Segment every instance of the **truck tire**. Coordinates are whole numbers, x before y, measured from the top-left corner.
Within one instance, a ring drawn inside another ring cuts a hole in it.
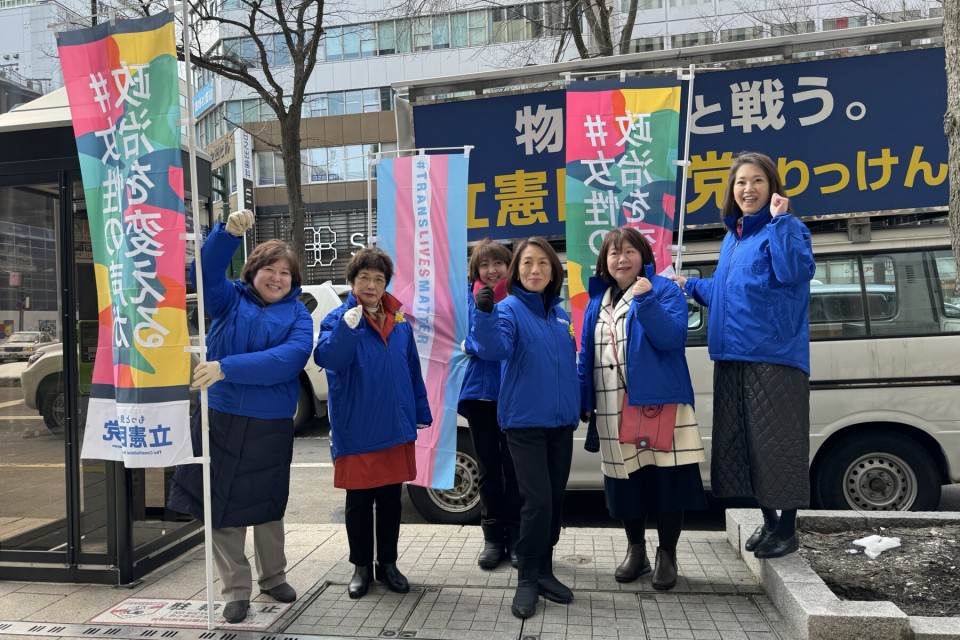
[[[435,490],[408,484],[407,488],[410,499],[416,509],[424,519],[433,524],[474,524],[480,520],[479,468],[469,434],[466,429],[458,429],[454,484],[453,490]]]
[[[62,389],[52,393],[43,394],[42,398],[41,413],[46,427],[51,434],[59,437],[63,437],[65,426],[65,401]]]
[[[846,436],[832,444],[815,472],[812,491],[816,505],[828,509],[849,509],[865,511],[921,511],[936,510],[939,504],[942,484],[937,462],[921,444],[909,436],[889,429],[882,428],[863,434]]]
[[[299,390],[296,411],[293,418],[295,433],[302,431],[310,422],[314,416],[312,401],[310,392],[308,388],[301,384]]]

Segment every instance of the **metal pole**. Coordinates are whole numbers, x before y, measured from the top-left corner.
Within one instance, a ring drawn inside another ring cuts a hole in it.
[[[187,93],[187,110],[189,161],[189,166],[191,185],[191,197],[195,250],[199,343],[201,360],[206,360],[206,345],[205,310],[203,292],[203,276],[200,245],[201,232],[196,155],[195,122],[193,111],[194,89],[192,78],[190,43],[190,26],[187,3],[183,1],[180,5],[183,28],[184,58]],[[202,445],[202,473],[204,500],[204,529],[206,584],[208,630],[214,629],[213,580],[212,559],[213,555],[212,532],[211,484],[209,446],[208,390],[202,389],[200,401]],[[172,2],[169,9],[173,11]]]
[[[694,86],[695,66],[690,63],[686,77],[681,75],[681,79],[686,79],[689,83],[688,88],[686,125],[683,160],[678,162],[682,169],[682,177],[678,219],[679,227],[676,244],[677,250],[675,268],[676,274],[679,275],[682,267],[683,241],[687,184],[690,162],[689,156],[690,152],[691,122],[694,98]]]

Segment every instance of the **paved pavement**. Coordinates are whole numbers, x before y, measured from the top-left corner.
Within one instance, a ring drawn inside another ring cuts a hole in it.
[[[565,606],[542,600],[537,615],[523,622],[509,612],[517,573],[506,563],[494,571],[483,571],[475,565],[482,539],[479,527],[404,525],[401,532],[399,565],[414,586],[408,595],[393,594],[377,583],[362,600],[349,600],[345,589],[354,568],[347,560],[348,548],[344,527],[336,524],[287,525],[288,579],[301,596],[291,607],[278,607],[269,597],[258,595],[252,605],[257,614],[252,620],[268,620],[258,627],[232,626],[220,620],[215,631],[137,617],[109,624],[89,622],[135,599],[169,599],[182,608],[206,604],[205,575],[202,547],[155,571],[132,589],[97,585],[0,582],[0,635],[5,640],[45,638],[159,638],[179,640],[252,640],[314,638],[369,638],[565,640],[637,640],[645,638],[747,640],[795,640],[775,608],[722,532],[684,532],[677,551],[681,577],[674,591],[653,591],[649,574],[630,584],[616,583],[612,573],[623,556],[626,540],[618,529],[565,528],[555,553],[555,574],[575,591],[575,601]],[[649,533],[648,554],[656,552],[656,533]],[[219,598],[219,581],[213,586]]]

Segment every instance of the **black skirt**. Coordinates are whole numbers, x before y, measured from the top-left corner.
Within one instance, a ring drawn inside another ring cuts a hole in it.
[[[608,510],[612,518],[620,520],[639,519],[651,514],[684,510],[699,510],[707,507],[698,463],[671,467],[658,467],[654,465],[645,466],[630,474],[627,479],[618,479],[604,476],[605,497]]]

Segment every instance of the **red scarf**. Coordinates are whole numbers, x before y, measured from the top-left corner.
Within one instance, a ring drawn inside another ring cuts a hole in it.
[[[507,282],[506,279],[502,279],[493,287],[494,295],[494,303],[498,302],[504,299],[507,295],[506,286]],[[486,286],[484,282],[480,280],[474,281],[473,290],[474,297],[478,291],[484,286]]]

